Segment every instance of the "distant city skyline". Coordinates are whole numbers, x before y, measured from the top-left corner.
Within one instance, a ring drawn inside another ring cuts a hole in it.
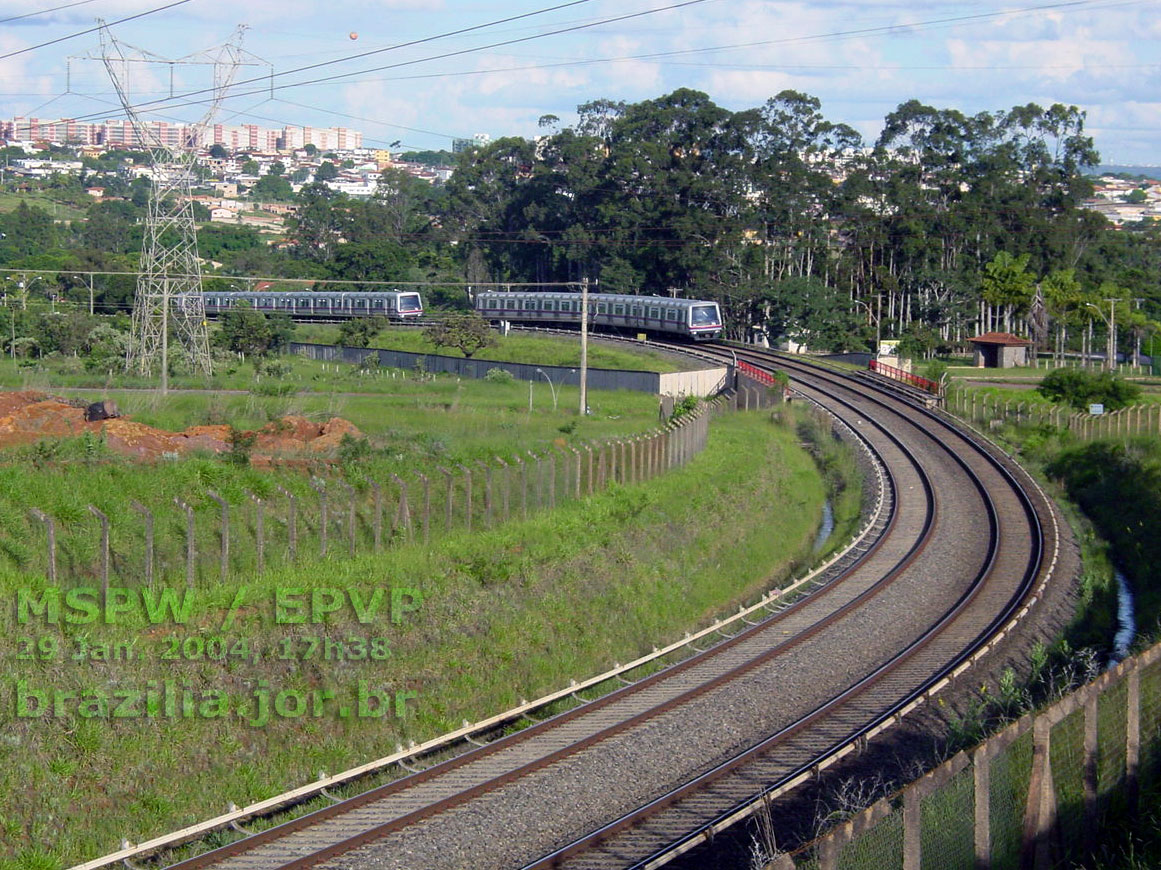
[[[564,126],[574,122],[576,105],[598,99],[641,101],[685,87],[702,91],[731,111],[755,107],[788,87],[820,98],[827,119],[850,124],[872,143],[886,114],[908,99],[972,114],[1031,103],[1077,105],[1088,113],[1086,128],[1106,163],[1161,166],[1161,21],[1155,0],[1068,0],[1058,3],[849,0],[774,3],[763,0],[576,0],[539,15],[550,4],[449,0],[378,0],[353,7],[307,0],[252,0],[244,4],[196,0],[113,28],[118,39],[171,60],[225,42],[236,23],[247,23],[244,49],[273,66],[244,66],[218,120],[226,125],[305,126],[362,130],[366,147],[399,150],[445,149],[476,134],[536,136],[542,115],[557,115]],[[0,33],[0,116],[74,117],[88,121],[118,118],[117,100],[100,60],[96,33],[29,51],[25,49],[90,28],[97,14],[111,21],[163,5],[143,0],[90,0],[78,6],[5,23]],[[206,87],[205,71],[186,66],[146,69],[134,68],[131,92],[134,101],[157,100],[152,118],[179,124],[203,107],[183,107],[180,95]],[[0,20],[59,5],[49,0],[0,0]]]

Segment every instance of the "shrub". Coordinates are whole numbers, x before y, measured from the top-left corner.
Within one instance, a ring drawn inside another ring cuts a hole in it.
[[[508,384],[513,383],[515,379],[513,374],[507,370],[497,367],[493,367],[488,370],[485,376],[485,380],[494,383]]]
[[[1056,369],[1044,377],[1037,389],[1041,395],[1053,402],[1067,404],[1078,410],[1085,410],[1090,403],[1103,403],[1108,410],[1115,410],[1126,406],[1139,398],[1141,391],[1139,386],[1126,381],[1110,372],[1093,373],[1078,369]]]

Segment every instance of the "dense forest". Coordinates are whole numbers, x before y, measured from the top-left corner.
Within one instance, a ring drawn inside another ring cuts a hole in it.
[[[639,104],[598,100],[580,106],[573,128],[545,115],[537,139],[505,138],[460,154],[451,181],[435,186],[398,171],[385,171],[376,197],[350,199],[317,182],[302,188],[284,241],[271,245],[256,230],[209,224],[199,234],[200,253],[225,275],[432,281],[429,304],[464,306],[464,282],[565,282],[587,278],[603,291],[681,295],[720,300],[732,337],[745,337],[756,329],[831,349],[871,346],[875,337],[899,337],[913,356],[946,350],[976,332],[996,329],[1027,334],[1046,350],[1075,349],[1103,333],[1107,299],[1117,297],[1122,350],[1151,333],[1161,312],[1161,235],[1155,226],[1113,230],[1101,216],[1080,206],[1092,187],[1084,172],[1100,159],[1076,107],[1029,105],[971,115],[909,101],[887,115],[879,140],[866,143],[851,127],[826,120],[817,98],[786,90],[757,108],[729,112],[702,93],[684,89]],[[0,266],[62,270],[47,292],[88,302],[88,281],[68,272],[132,270],[140,243],[143,190],[132,186],[124,199],[87,206],[87,219],[56,223],[42,207],[25,205],[0,216]],[[132,301],[132,279],[99,275],[94,281],[98,311],[124,311]]]

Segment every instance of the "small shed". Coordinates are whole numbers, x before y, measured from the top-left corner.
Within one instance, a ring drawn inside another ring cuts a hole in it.
[[[974,347],[974,366],[981,367],[1006,368],[1011,367],[1028,365],[1029,349],[1033,343],[1010,333],[989,332],[970,339]]]

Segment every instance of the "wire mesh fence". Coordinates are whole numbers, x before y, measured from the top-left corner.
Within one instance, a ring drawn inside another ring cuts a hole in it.
[[[995,870],[1081,866],[1102,823],[1113,818],[1134,818],[1141,785],[1156,785],[1161,775],[1161,648],[1159,644],[1102,674],[1098,679],[1034,715],[1027,714],[968,753],[961,753],[890,798],[882,801],[792,855],[782,855],[766,866],[779,869],[845,870],[991,868]]]
[[[971,389],[948,389],[945,409],[983,429],[997,429],[1005,425],[1050,426],[1068,431],[1077,439],[1086,441],[1112,437],[1161,434],[1161,404],[1153,403],[1137,404],[1106,413],[1091,414],[1031,400],[1025,401],[1000,400]]]

